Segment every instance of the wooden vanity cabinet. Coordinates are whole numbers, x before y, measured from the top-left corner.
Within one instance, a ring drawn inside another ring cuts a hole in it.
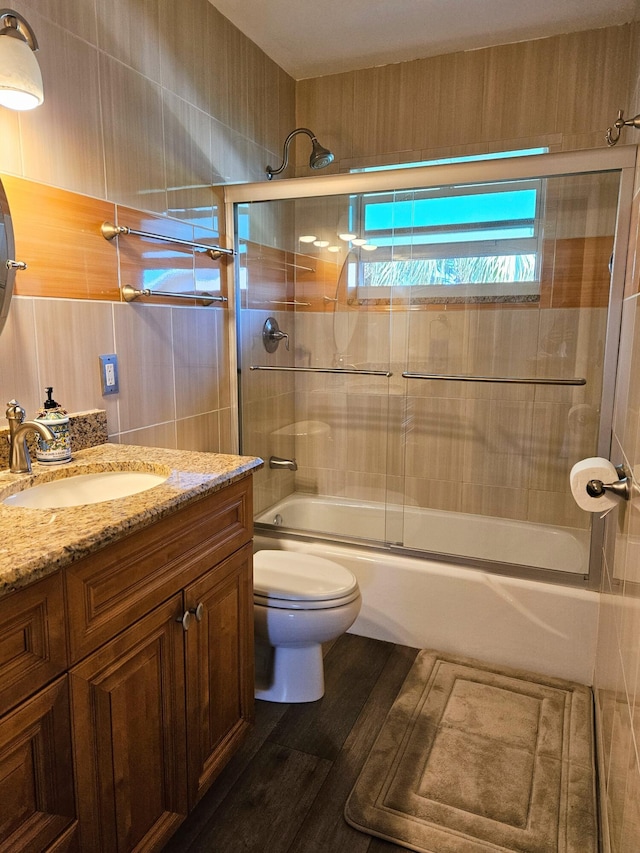
[[[67,664],[62,577],[57,574],[0,598],[0,851],[77,851],[77,824],[74,795],[71,731],[66,670]]]
[[[54,575],[0,599],[0,853],[119,853],[160,851],[239,746],[253,720],[252,478],[248,476],[180,509],[148,527],[121,538]]]
[[[74,665],[69,672],[73,726],[80,841],[82,851],[159,851],[228,761],[248,731],[253,718],[253,620],[250,480],[187,507],[182,525],[175,523],[180,513],[170,517],[169,541],[158,550],[157,524],[133,537],[112,568],[124,582],[125,590],[116,588],[90,565],[72,567],[75,585],[82,576],[91,590],[109,587],[116,620],[129,611],[128,594],[137,597],[139,605],[151,609]],[[154,566],[149,582],[161,602],[142,594],[138,581],[140,560]],[[107,630],[109,605],[96,605],[98,634]],[[74,628],[77,638],[86,637],[89,612],[85,607]],[[231,540],[241,546],[225,557]],[[184,548],[176,548],[173,537],[182,538]]]

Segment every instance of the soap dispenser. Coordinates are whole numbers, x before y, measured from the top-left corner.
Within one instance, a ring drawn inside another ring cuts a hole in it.
[[[66,411],[52,398],[53,388],[48,386],[45,390],[47,394],[47,398],[38,413],[36,419],[46,424],[54,435],[54,441],[47,441],[38,436],[36,455],[38,462],[59,464],[71,461],[71,446],[69,428],[69,419]]]

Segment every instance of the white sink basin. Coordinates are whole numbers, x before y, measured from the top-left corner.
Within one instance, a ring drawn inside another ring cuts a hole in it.
[[[70,476],[31,487],[7,497],[1,503],[11,507],[46,509],[69,507],[96,503],[130,496],[154,487],[166,481],[168,475],[162,475],[145,472],[131,471],[108,471]]]

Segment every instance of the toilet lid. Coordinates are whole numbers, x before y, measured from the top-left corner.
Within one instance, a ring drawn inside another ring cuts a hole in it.
[[[327,559],[303,553],[271,550],[254,553],[254,593],[264,598],[294,601],[301,600],[330,601],[348,596],[357,591],[357,580],[350,571],[336,563]]]

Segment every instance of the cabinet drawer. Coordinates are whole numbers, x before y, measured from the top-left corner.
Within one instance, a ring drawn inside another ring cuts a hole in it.
[[[200,500],[138,532],[116,542],[68,567],[65,572],[71,662],[76,662],[124,629],[171,595],[206,571],[212,564],[224,559],[251,539],[253,530],[251,476],[246,478]]]
[[[0,715],[42,687],[66,669],[67,665],[62,575],[56,574],[0,599]]]

